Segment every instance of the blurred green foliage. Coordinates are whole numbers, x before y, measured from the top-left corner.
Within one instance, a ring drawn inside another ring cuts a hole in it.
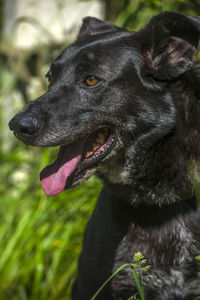
[[[0,190],[0,300],[47,300],[70,299],[69,293],[71,284],[76,276],[77,258],[80,252],[83,232],[87,221],[91,213],[102,184],[95,176],[76,190],[65,192],[54,198],[47,198],[41,189],[39,182],[39,173],[42,168],[54,159],[57,149],[42,149],[26,146],[12,137],[7,128],[7,124],[11,116],[10,107],[15,104],[14,111],[18,110],[29,101],[37,97],[45,91],[47,85],[44,75],[50,63],[65,45],[53,44],[24,52],[13,48],[2,39],[0,49]],[[106,18],[117,25],[136,30],[142,26],[154,15],[165,10],[178,11],[190,15],[200,15],[200,0],[170,0],[166,1],[154,0],[106,0]],[[2,4],[0,10],[0,28],[2,28]]]
[[[0,160],[2,168],[1,167],[0,176],[2,180],[0,186],[1,201],[0,218],[0,238],[1,242],[0,247],[0,299],[69,299],[69,286],[76,273],[77,257],[80,251],[82,236],[86,221],[91,211],[101,184],[97,178],[92,178],[79,189],[62,194],[54,198],[45,196],[39,184],[39,170],[50,160],[51,152],[46,149],[42,153],[38,148],[32,149],[22,145],[17,145],[14,152],[7,154],[2,154]]]

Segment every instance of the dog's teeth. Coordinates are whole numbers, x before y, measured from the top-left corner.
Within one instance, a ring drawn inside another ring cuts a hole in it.
[[[98,136],[96,140],[97,143],[102,144],[104,142],[105,138],[103,134],[102,133],[98,133]]]
[[[87,158],[91,155],[92,155],[93,152],[92,151],[88,151],[85,156]]]
[[[95,143],[93,143],[91,151],[89,151],[85,154],[85,158],[89,158],[89,160],[91,155],[93,159],[94,158],[98,156],[97,154],[96,156],[94,152],[101,147],[103,143],[105,143],[106,136],[108,133],[109,132],[105,131],[105,134],[99,132],[98,135],[98,136],[95,141]],[[105,150],[106,149],[102,149],[101,152],[103,153]]]
[[[99,145],[95,143],[93,145],[93,151],[96,150],[96,149]]]

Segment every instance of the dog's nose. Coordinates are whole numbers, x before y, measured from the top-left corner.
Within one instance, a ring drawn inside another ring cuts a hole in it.
[[[15,116],[9,123],[9,128],[15,132],[19,137],[22,136],[29,136],[35,133],[36,133],[39,128],[39,123],[37,119],[35,117],[31,116]]]

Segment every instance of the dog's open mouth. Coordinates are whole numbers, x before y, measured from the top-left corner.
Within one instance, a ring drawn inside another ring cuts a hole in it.
[[[52,164],[43,169],[40,175],[41,184],[46,194],[50,196],[54,196],[62,192],[66,187],[70,187],[71,183],[69,185],[68,180],[70,176],[71,179],[73,175],[80,178],[84,172],[86,170],[94,166],[105,158],[110,152],[114,146],[115,142],[114,136],[109,129],[100,128],[88,136],[80,139],[70,144],[63,146],[61,146],[57,157],[56,161]]]

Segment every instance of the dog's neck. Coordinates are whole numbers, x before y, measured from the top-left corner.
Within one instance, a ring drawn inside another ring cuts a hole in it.
[[[118,188],[119,187],[115,186],[115,191],[109,184],[105,189],[109,190],[111,201],[112,209],[116,218],[122,219],[125,215],[125,219],[120,221],[122,222],[120,223],[129,224],[133,222],[144,228],[146,227],[148,228],[156,226],[161,226],[164,224],[169,224],[173,220],[177,219],[186,215],[191,214],[191,215],[197,211],[197,203],[195,195],[194,195],[189,198],[182,199],[171,204],[166,204],[162,206],[155,204],[150,205],[146,203],[140,203],[136,205],[133,205],[129,202],[125,201],[126,195],[122,195],[121,191],[118,193]]]
[[[182,145],[177,143],[177,138],[172,133],[157,142],[145,151],[139,151],[124,159],[120,156],[114,160],[108,162],[101,170],[100,175],[103,179],[105,183],[109,185],[114,193],[118,196],[124,197],[126,201],[134,205],[145,203],[148,205],[153,205],[164,206],[192,198],[194,193],[193,183],[198,181],[197,172],[194,172],[192,164],[187,161],[185,153],[182,149]]]
[[[190,77],[198,79],[199,74],[195,75],[198,70],[194,68],[182,78],[171,85],[171,94],[176,107],[178,121],[176,126],[166,135],[161,138],[149,147],[135,152],[134,141],[125,154],[121,153],[112,160],[106,163],[100,170],[100,175],[106,183],[110,185],[117,195],[125,195],[128,202],[134,204],[145,203],[152,205],[164,206],[193,198],[194,193],[194,186],[198,184],[199,179],[197,167],[200,159],[200,145],[199,141],[200,127],[200,101],[196,101],[198,91],[196,86],[199,86],[200,80],[198,84],[190,82]],[[191,84],[194,85],[194,89],[191,89]]]

